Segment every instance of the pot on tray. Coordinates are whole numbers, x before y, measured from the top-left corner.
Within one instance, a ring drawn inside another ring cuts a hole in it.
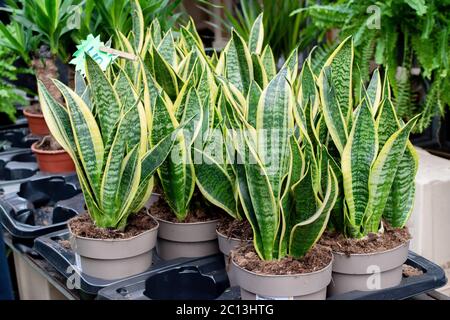
[[[325,300],[327,292],[327,287],[331,280],[332,268],[332,261],[326,266],[320,270],[313,272],[300,274],[278,275],[261,274],[249,271],[241,267],[232,259],[234,275],[238,285],[241,287],[241,296],[242,300]]]
[[[37,146],[39,142],[35,142],[31,147],[31,149],[36,156],[36,157],[40,170],[45,172],[58,173],[75,172],[75,166],[69,154],[64,150],[43,150],[38,148]]]
[[[183,257],[192,258],[197,257],[201,257],[215,254],[219,252],[216,230],[218,219],[203,222],[187,223],[177,223],[155,218],[159,223],[160,226],[158,234],[157,249],[158,254],[162,259],[167,260]]]
[[[23,115],[27,118],[28,124],[29,129],[32,134],[40,136],[44,136],[50,134],[49,128],[48,127],[45,121],[44,117],[42,113],[36,113],[30,112],[27,108],[23,110]]]
[[[346,254],[333,251],[334,260],[333,265],[333,279],[328,288],[328,295],[334,295],[341,294],[355,290],[360,291],[366,291],[377,290],[392,287],[398,285],[402,279],[402,267],[407,259],[409,245],[409,241],[390,250],[379,252],[364,254]]]
[[[217,235],[218,237],[218,241],[219,249],[224,255],[226,269],[230,283],[230,287],[237,285],[233,269],[234,269],[233,265],[230,261],[230,255],[231,251],[236,249],[240,247],[243,243],[246,244],[250,243],[252,241],[248,241],[236,238],[228,237],[216,230]]]
[[[94,277],[107,280],[114,280],[124,278],[141,273],[149,269],[152,263],[152,252],[156,242],[159,225],[156,220],[157,225],[151,229],[141,233],[134,237],[123,239],[97,239],[82,237],[73,233],[69,225],[70,238],[71,246],[75,253],[77,265],[84,274]]]

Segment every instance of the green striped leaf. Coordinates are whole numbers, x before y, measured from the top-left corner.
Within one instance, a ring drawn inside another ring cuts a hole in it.
[[[38,92],[40,105],[47,125],[53,136],[64,149],[70,154],[72,159],[76,162],[78,162],[77,155],[77,149],[72,130],[69,115],[66,109],[56,101],[48,91],[43,83],[38,80]]]
[[[255,151],[252,147],[250,142],[246,138],[246,144],[249,151],[249,164],[245,165],[246,174],[248,186],[248,190],[252,205],[255,215],[261,239],[262,248],[260,247],[257,251],[263,260],[272,260],[274,256],[274,243],[277,233],[279,222],[279,210],[270,181],[263,165],[259,159]],[[249,220],[254,217],[248,217]],[[259,245],[259,243],[254,244]]]
[[[101,132],[101,136],[105,145],[110,140],[110,138],[114,133],[115,127],[120,116],[121,108],[120,100],[119,99],[111,84],[95,61],[86,54],[86,76],[90,84],[91,96],[94,102],[96,114],[98,115]]]
[[[368,204],[365,215],[365,223],[364,228],[366,232],[378,232],[380,221],[388,199],[397,169],[405,151],[409,135],[417,120],[417,117],[415,117],[389,138],[381,150],[373,165],[369,178],[369,197]]]
[[[100,202],[105,213],[113,216],[120,207],[116,207],[117,194],[119,190],[121,175],[122,164],[125,158],[126,152],[126,146],[128,138],[128,133],[135,125],[133,112],[130,109],[121,119],[114,139],[110,149],[104,169],[101,187]],[[134,143],[132,150],[137,149],[139,155],[139,145]],[[137,138],[141,135],[138,133]],[[133,170],[130,174],[134,174]],[[121,196],[125,196],[122,193]]]
[[[332,79],[331,71],[329,67],[325,67],[322,71],[318,81],[320,97],[323,110],[324,119],[330,135],[331,136],[336,147],[342,155],[342,153],[347,142],[348,135],[345,118],[338,101],[337,96],[341,94],[334,85],[334,81]]]
[[[203,151],[194,148],[194,152],[199,153],[202,160],[200,164],[195,164],[196,183],[198,187],[207,200],[229,214],[234,218],[238,218],[237,209],[234,187],[234,182],[225,169],[218,163],[217,163],[213,157]]]
[[[264,39],[264,37],[263,14],[261,13],[256,19],[254,22],[250,32],[249,41],[249,49],[251,53],[255,53],[260,56],[262,48]]]
[[[232,36],[230,41],[225,49],[226,63],[225,65],[227,78],[240,92],[247,93],[252,79],[253,79],[253,70],[251,56],[245,43],[243,39],[234,31],[232,31]]]
[[[249,92],[247,98],[247,116],[246,116],[248,123],[252,126],[256,128],[256,122],[258,105],[262,92],[262,91],[258,84],[254,81],[252,81],[250,87]]]
[[[273,79],[276,76],[277,72],[276,64],[273,53],[270,47],[270,46],[267,45],[264,49],[261,56],[262,63],[266,72],[269,81]]]
[[[388,199],[383,213],[383,217],[393,228],[403,228],[409,218],[413,209],[415,190],[415,179],[418,168],[418,157],[412,144],[408,141],[406,149],[398,166]]]
[[[157,82],[164,90],[169,96],[173,100],[175,100],[178,94],[178,85],[179,81],[178,77],[172,67],[162,57],[155,48],[153,51],[153,66],[155,78]]]
[[[304,256],[317,242],[326,228],[330,215],[330,213],[334,206],[338,195],[338,185],[336,177],[331,167],[328,176],[327,190],[322,204],[315,214],[307,220],[299,223],[294,226],[290,235],[290,239],[289,254],[294,257],[297,258]]]
[[[183,123],[195,116],[195,119],[185,126],[184,133],[186,141],[188,148],[192,145],[194,141],[199,134],[202,127],[203,115],[203,107],[197,92],[195,88],[191,88],[187,94],[187,98],[185,103],[183,115],[181,123]]]
[[[382,87],[380,74],[378,69],[376,69],[373,74],[371,80],[367,89],[367,93],[368,101],[369,102],[372,109],[373,114],[376,114],[380,105],[382,97]]]
[[[288,164],[286,159],[289,152],[288,138],[293,128],[293,120],[292,113],[294,100],[290,85],[287,81],[285,72],[280,72],[269,84],[266,89],[262,92],[257,111],[256,128],[258,135],[257,152],[268,174],[274,194],[275,199],[280,198],[282,179],[286,174]]]
[[[66,102],[67,107],[75,143],[77,147],[77,152],[89,182],[94,191],[95,199],[99,199],[100,190],[104,148],[101,134],[94,117],[90,110],[79,96],[78,96],[69,88],[57,80],[54,80],[55,84],[61,92]]]
[[[305,173],[298,182],[294,185],[292,187],[293,196],[295,205],[293,214],[291,214],[290,225],[293,226],[299,223],[308,219],[315,214],[317,209],[317,205],[316,194],[313,187],[313,182],[312,171],[308,164],[308,166]]]
[[[142,208],[148,199],[151,192],[151,187],[152,185],[151,180],[154,174],[160,165],[166,161],[176,140],[176,137],[182,127],[180,126],[179,128],[171,132],[164,137],[150,150],[142,157],[141,164],[141,175],[137,191],[131,206],[135,212]]]
[[[375,123],[369,105],[364,100],[358,109],[355,121],[347,143],[342,154],[341,165],[342,169],[344,192],[350,221],[353,225],[360,226],[364,216],[369,197],[369,176],[378,151],[377,133],[375,127]]]
[[[142,50],[144,42],[144,19],[142,9],[140,5],[139,0],[133,0],[135,1],[131,1],[131,5],[132,9],[131,11],[133,31],[134,40],[133,45],[134,43],[135,52],[139,54]]]
[[[158,53],[161,55],[162,59],[166,61],[171,67],[175,69],[177,65],[177,60],[176,47],[172,32],[170,29],[164,36],[157,48]]]
[[[302,107],[306,106],[310,102],[315,100],[316,96],[316,83],[314,75],[311,68],[310,61],[311,57],[309,57],[305,62],[301,71],[300,78],[301,83],[299,95],[301,99],[300,101]]]
[[[252,54],[251,56],[252,60],[254,76],[254,80],[257,82],[260,87],[264,88],[268,85],[268,80],[267,75],[261,60],[260,56],[256,55],[257,54]]]
[[[297,76],[299,64],[298,57],[298,50],[296,47],[290,54],[288,58],[286,60],[282,68],[286,68],[289,70],[291,77],[291,79],[295,79]]]
[[[353,41],[351,37],[348,37],[337,47],[327,60],[323,68],[325,69],[330,68],[333,76],[329,85],[334,88],[334,90],[337,94],[335,98],[341,109],[342,114],[347,121],[351,117],[353,101],[352,100],[352,74],[354,54],[353,47]],[[318,81],[319,85],[324,82],[320,78],[324,76],[323,69]]]
[[[185,138],[183,132],[179,131],[176,136],[172,151],[171,156],[164,161],[158,169],[158,173],[162,187],[164,191],[165,199],[180,221],[184,220],[188,213],[188,206],[194,190],[195,185],[194,174],[194,168],[190,157],[190,153],[186,146]],[[176,120],[162,97],[158,97],[156,101],[153,118],[161,120],[154,123],[151,136],[153,145],[155,145],[175,129],[178,125]]]
[[[384,146],[386,142],[399,128],[399,123],[394,106],[390,100],[384,100],[381,105],[378,116],[376,120],[376,124],[378,135],[380,149]]]

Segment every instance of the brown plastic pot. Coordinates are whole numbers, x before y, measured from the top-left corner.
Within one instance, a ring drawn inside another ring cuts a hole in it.
[[[204,222],[188,223],[176,223],[156,218],[160,225],[158,234],[157,251],[159,256],[164,260],[174,259],[183,257],[190,258],[202,257],[215,254],[219,252],[216,229],[219,220],[213,220]]]
[[[152,249],[156,246],[157,235],[159,224],[157,226],[134,237],[126,239],[95,239],[78,236],[72,233],[69,226],[70,236],[70,240],[72,248],[76,254],[76,259],[77,265],[82,273],[94,277],[107,280],[113,280],[120,279],[141,273],[149,269],[152,263]]]
[[[45,172],[58,173],[75,172],[75,166],[73,161],[69,155],[65,150],[43,150],[36,148],[38,142],[34,142],[31,147],[36,156],[38,164],[40,170]]]
[[[309,273],[289,275],[271,275],[259,274],[246,270],[241,267],[233,260],[232,262],[237,283],[241,288],[241,296],[242,300],[325,300],[328,286],[331,280],[332,268],[332,260],[327,266],[320,270]]]
[[[230,252],[238,248],[243,244],[247,244],[252,241],[248,241],[242,240],[240,239],[227,237],[221,233],[217,229],[216,231],[218,238],[219,249],[224,255],[226,269],[231,287],[237,285],[237,284],[233,270],[233,264],[230,264]]]
[[[42,136],[49,135],[50,131],[45,121],[43,114],[33,113],[30,112],[26,109],[24,109],[23,112],[24,115],[27,119],[30,132],[35,135]]]
[[[399,246],[387,251],[365,254],[352,254],[348,255],[337,252],[333,252],[334,260],[332,281],[329,286],[328,293],[330,296],[344,293],[356,290],[361,291],[369,291],[382,289],[392,287],[397,285],[401,282],[402,276],[402,267],[407,259],[409,245],[409,241]]]

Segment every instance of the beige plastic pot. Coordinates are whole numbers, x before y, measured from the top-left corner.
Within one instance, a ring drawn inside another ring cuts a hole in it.
[[[236,286],[237,284],[233,270],[233,264],[230,264],[230,252],[238,248],[242,245],[252,241],[247,241],[235,238],[231,238],[227,237],[221,233],[217,229],[216,231],[218,238],[219,249],[224,255],[225,263],[228,276],[230,284],[230,286]]]
[[[190,223],[176,223],[156,218],[158,221],[160,226],[158,234],[157,249],[158,255],[164,260],[168,260],[183,257],[192,258],[206,256],[215,254],[219,252],[217,240],[216,227],[219,220],[213,220],[204,222]]]
[[[114,280],[123,278],[138,274],[149,269],[152,263],[152,249],[156,246],[157,235],[159,224],[157,226],[134,237],[126,239],[96,239],[81,237],[72,233],[69,226],[71,245],[76,254],[77,265],[83,273],[90,276],[107,280]]]
[[[344,293],[356,290],[361,291],[369,291],[382,289],[395,286],[401,282],[402,276],[402,267],[407,259],[409,245],[409,241],[393,249],[381,252],[366,254],[356,254],[346,255],[342,253],[333,252],[334,259],[332,281],[327,289],[330,296]]]
[[[244,269],[236,264],[234,260],[232,262],[234,270],[233,270],[237,283],[241,288],[241,296],[242,300],[326,300],[327,287],[331,280],[332,268],[332,260],[327,266],[320,270],[315,272],[302,274],[290,275],[264,275],[255,273]]]

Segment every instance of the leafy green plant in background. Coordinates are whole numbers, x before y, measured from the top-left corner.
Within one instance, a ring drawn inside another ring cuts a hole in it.
[[[4,47],[0,47],[0,113],[6,114],[10,120],[14,122],[16,119],[16,104],[25,104],[26,102],[23,96],[19,94],[16,88],[9,82],[17,80],[17,73],[26,71],[24,70],[20,70],[13,65],[13,64],[17,58],[17,56],[6,48]]]
[[[353,42],[351,38],[346,38],[330,56],[317,79],[318,90],[313,99],[317,100],[323,113],[323,121],[326,125],[326,135],[316,134],[325,143],[340,171],[342,190],[338,201],[343,201],[343,206],[333,212],[332,222],[334,228],[348,236],[359,238],[371,233],[377,233],[382,227],[382,218],[394,227],[400,228],[404,226],[412,210],[415,188],[414,181],[418,166],[416,152],[408,139],[410,133],[417,121],[418,115],[405,124],[398,118],[395,105],[391,100],[390,86],[387,78],[382,82],[378,70],[375,71],[367,88],[363,87],[362,100],[358,101],[352,100],[352,76]],[[316,128],[316,133],[321,130]]]
[[[123,71],[109,79],[91,58],[87,56],[87,84],[78,78],[76,93],[56,79],[55,83],[65,98],[66,106],[61,105],[52,97],[43,84],[39,82],[39,95],[43,113],[52,134],[55,138],[71,156],[75,164],[89,213],[96,225],[103,228],[111,228],[124,229],[130,214],[138,212],[149,198],[153,187],[152,175],[169,154],[173,143],[171,132],[149,151],[148,144],[148,126],[144,108],[134,86]]]
[[[450,47],[449,37],[450,19],[446,13],[450,10],[450,1],[424,0],[415,1],[405,0],[400,1],[394,0],[379,2],[370,0],[356,1],[341,0],[334,3],[323,5],[313,5],[306,9],[301,9],[293,12],[308,13],[316,27],[324,32],[333,28],[341,29],[339,37],[343,39],[349,35],[353,35],[357,55],[355,61],[360,70],[355,70],[355,84],[359,84],[360,78],[366,82],[370,80],[370,62],[374,61],[383,66],[383,70],[387,73],[393,89],[396,108],[399,117],[405,120],[409,120],[421,112],[415,131],[421,132],[428,127],[433,116],[444,113],[446,106],[450,105],[450,79],[447,75],[449,71]],[[410,70],[415,67],[420,67],[420,78],[427,94],[425,102],[418,94]]]
[[[12,21],[10,24],[6,25],[0,22],[0,46],[8,49],[19,57],[23,59],[25,63],[29,66],[31,66],[31,53],[36,51],[38,47],[40,40],[40,36],[33,35],[32,30],[26,28],[20,23],[16,21]]]
[[[12,13],[11,18],[18,23],[23,25],[27,30],[31,30],[42,37],[41,40],[49,46],[51,52],[54,56],[58,56],[65,61],[69,58],[66,45],[69,38],[70,32],[76,28],[77,24],[72,20],[77,11],[78,6],[83,1],[77,0],[69,0],[65,1],[59,0],[21,0],[15,1],[9,0],[7,2],[9,6],[7,10]]]
[[[264,40],[264,45],[270,45],[277,62],[280,57],[287,58],[294,49],[298,47],[301,52],[315,42],[316,36],[318,32],[316,28],[312,28],[306,22],[305,14],[300,14],[292,17],[290,13],[297,9],[305,6],[308,1],[298,0],[286,0],[282,1],[264,0],[255,0],[239,1],[239,4],[229,8],[224,7],[225,16],[221,17],[214,13],[210,8],[212,6],[209,2],[201,0],[200,3],[205,5],[202,8],[211,15],[218,18],[222,25],[213,27],[218,28],[224,27],[228,32],[232,29],[236,30],[244,40],[248,41],[253,24],[259,15],[263,12],[263,21],[265,37]]]
[[[112,38],[116,41],[118,31],[127,36],[132,30],[134,17],[133,12],[134,0],[86,0],[84,3],[80,21],[80,29],[72,34],[77,43],[85,38],[90,34],[100,35],[105,40]],[[144,25],[149,25],[153,20],[157,18],[163,31],[166,31],[173,27],[183,14],[182,12],[176,12],[182,0],[138,0],[139,4],[141,8]]]

